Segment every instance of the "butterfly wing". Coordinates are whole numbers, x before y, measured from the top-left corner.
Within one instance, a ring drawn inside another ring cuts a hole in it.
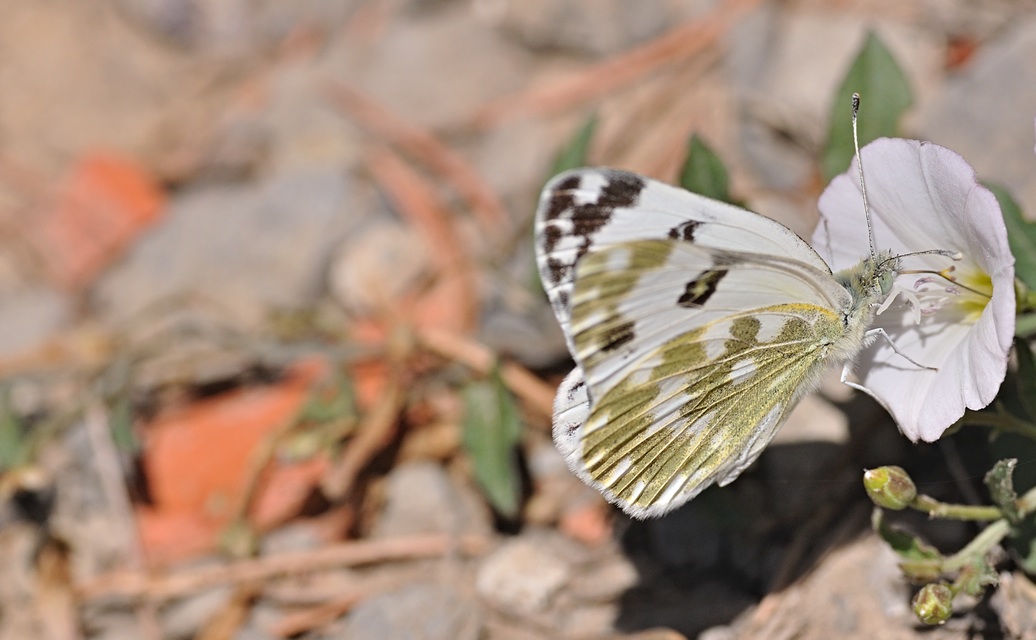
[[[539,264],[544,283],[578,366],[560,386],[555,405],[554,438],[574,473],[637,518],[659,515],[689,500],[711,483],[729,483],[759,455],[796,401],[814,383],[830,345],[844,338],[843,320],[836,311],[846,305],[846,291],[834,281],[826,264],[794,233],[770,219],[627,173],[594,169],[560,175],[545,190],[537,220]]]
[[[569,329],[571,297],[575,266],[584,254],[633,240],[648,239],[676,239],[702,247],[783,256],[791,256],[819,270],[830,271],[825,262],[808,244],[783,225],[758,214],[625,171],[602,168],[585,168],[565,172],[552,179],[543,190],[535,222],[537,261],[541,279],[556,316],[572,349]]]
[[[575,472],[634,517],[656,516],[686,502],[712,483],[726,484],[736,478],[762,451],[799,397],[813,388],[831,350],[842,353],[846,332],[843,317],[826,291],[843,292],[829,276],[795,260],[702,248],[680,241],[641,240],[587,253],[577,266],[571,309],[571,327],[578,373],[567,378],[555,420],[555,437]],[[577,402],[586,398],[586,409]]]

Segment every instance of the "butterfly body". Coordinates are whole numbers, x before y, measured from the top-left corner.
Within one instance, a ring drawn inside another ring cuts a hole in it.
[[[555,405],[554,438],[572,471],[634,517],[657,516],[685,502],[712,483],[728,484],[756,459],[802,395],[813,390],[830,363],[851,362],[867,342],[875,306],[889,295],[900,261],[886,252],[869,257],[853,268],[835,274],[809,245],[787,228],[763,216],[629,173],[606,169],[581,169],[560,175],[545,187],[536,219],[537,258],[543,282],[577,367],[560,386]]]

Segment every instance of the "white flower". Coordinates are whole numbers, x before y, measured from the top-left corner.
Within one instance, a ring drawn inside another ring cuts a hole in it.
[[[903,433],[913,440],[934,441],[968,409],[981,409],[994,399],[1004,378],[1015,325],[1014,263],[999,205],[992,193],[977,183],[975,172],[960,155],[934,144],[902,139],[878,139],[861,150],[876,246],[899,255],[931,249],[961,254],[959,261],[936,254],[904,257],[896,285],[909,293],[875,318],[874,326],[884,328],[900,351],[914,361],[938,370],[922,369],[896,353],[881,337],[863,352],[854,369],[862,384],[888,407]],[[833,179],[818,201],[825,222],[818,226],[812,243],[836,271],[857,264],[869,251],[858,171],[855,160],[849,171]]]

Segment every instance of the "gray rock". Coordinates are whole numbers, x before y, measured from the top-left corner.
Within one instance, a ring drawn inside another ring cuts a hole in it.
[[[71,312],[71,305],[68,298],[56,292],[43,289],[36,289],[7,293],[0,297],[0,356],[9,355],[30,349],[46,340],[68,320]]]
[[[93,296],[101,314],[110,320],[121,321],[157,303],[187,293],[209,300],[239,319],[257,320],[273,310],[299,308],[312,303],[321,289],[328,254],[360,217],[352,188],[338,170],[299,170],[270,177],[257,185],[201,186],[173,199],[165,220],[134,248],[124,263],[113,269],[98,284]]]
[[[165,607],[162,613],[161,624],[164,638],[175,639],[193,638],[208,620],[225,606],[232,595],[233,589],[229,587],[220,587],[212,589],[201,591],[176,601]]]
[[[323,636],[328,640],[476,640],[481,636],[482,615],[476,603],[470,598],[450,586],[442,584],[421,583],[413,584],[365,601],[358,605],[346,619],[341,629]]]
[[[673,17],[665,0],[644,0],[634,3],[618,0],[526,0],[520,3],[508,3],[502,12],[500,24],[507,31],[513,34],[531,49],[558,49],[599,56],[616,53],[657,36],[673,23]]]
[[[1031,63],[1036,57],[1036,17],[1018,20],[998,37],[981,48],[961,73],[948,79],[943,90],[921,109],[915,122],[919,136],[950,148],[959,153],[975,168],[980,178],[1006,185],[1030,217],[1036,214],[1036,165],[1034,121],[1036,114],[1036,67]]]
[[[323,0],[304,0],[300,2],[282,3],[257,0],[117,0],[118,8],[136,24],[184,46],[188,46],[202,50],[242,53],[271,46],[296,29],[321,27],[332,28],[341,24],[361,3],[357,0],[327,2]]]
[[[477,496],[452,481],[440,464],[422,461],[401,464],[393,470],[387,481],[385,506],[371,533],[372,537],[391,537],[424,533],[475,534],[489,534],[492,528],[490,516]]]
[[[831,100],[869,29],[875,29],[903,67],[919,100],[932,93],[942,76],[942,41],[923,28],[895,23],[880,24],[860,20],[851,15],[809,10],[791,10],[769,6],[737,24],[729,39],[728,74],[740,107],[738,128],[742,155],[749,168],[765,186],[780,190],[792,190],[806,186],[813,177],[815,162],[826,139]],[[844,125],[850,127],[849,111],[846,105]]]
[[[528,53],[513,44],[472,10],[468,3],[451,3],[438,11],[416,15],[409,13],[396,16],[377,36],[360,43],[342,38],[328,48],[322,64],[331,77],[346,79],[349,85],[367,94],[407,120],[425,127],[453,127],[488,99],[521,89],[525,84],[532,61]]]
[[[429,261],[427,248],[421,236],[411,227],[392,221],[378,221],[367,225],[337,248],[328,271],[329,287],[337,301],[350,312],[362,315],[382,311],[388,303],[399,298],[415,287],[422,277],[427,275]]]
[[[630,559],[624,555],[610,553],[591,563],[571,579],[566,589],[571,596],[581,601],[597,602],[618,601],[622,593],[634,587],[640,578],[639,572]]]
[[[1036,585],[1022,572],[1013,573],[1004,571],[999,574],[1000,584],[990,597],[990,603],[993,609],[998,613],[1000,621],[1014,638],[1027,638],[1036,637]]]

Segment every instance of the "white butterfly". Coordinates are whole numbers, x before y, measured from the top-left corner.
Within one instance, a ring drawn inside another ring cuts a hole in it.
[[[832,363],[845,363],[842,378],[845,382],[851,361],[881,329],[868,331],[878,305],[889,297],[900,268],[899,256],[874,251],[853,268],[835,274],[815,251],[791,230],[761,215],[623,171],[593,168],[565,172],[551,180],[541,196],[535,224],[537,260],[541,278],[577,367],[561,384],[555,402],[553,438],[573,472],[634,518],[658,516],[690,500],[711,483],[729,484],[758,457],[799,399],[815,388],[823,371]]]

